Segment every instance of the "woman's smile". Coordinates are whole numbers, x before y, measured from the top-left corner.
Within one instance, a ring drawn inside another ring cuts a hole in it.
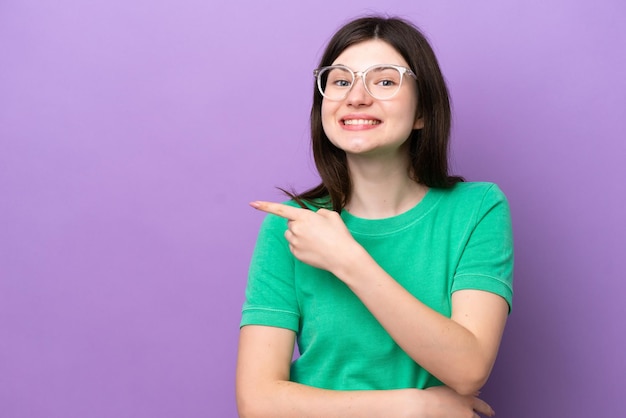
[[[342,124],[345,130],[357,130],[372,129],[383,123],[380,119],[368,115],[358,114],[344,116],[340,120],[340,124]]]

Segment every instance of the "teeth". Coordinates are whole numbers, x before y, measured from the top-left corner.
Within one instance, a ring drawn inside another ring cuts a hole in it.
[[[344,120],[344,124],[347,125],[375,125],[380,124],[380,121],[376,120],[352,119],[348,119],[350,120]]]

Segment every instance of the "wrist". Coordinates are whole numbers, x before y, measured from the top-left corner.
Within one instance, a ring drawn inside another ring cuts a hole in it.
[[[349,248],[341,255],[340,260],[331,272],[337,277],[350,287],[355,284],[364,277],[364,271],[372,271],[370,264],[375,263],[367,251],[359,244],[355,241],[353,246]]]

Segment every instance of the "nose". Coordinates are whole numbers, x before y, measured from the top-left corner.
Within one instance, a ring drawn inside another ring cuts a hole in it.
[[[367,91],[364,84],[362,77],[356,77],[353,85],[348,94],[346,98],[346,104],[357,107],[362,106],[370,105],[373,99]]]

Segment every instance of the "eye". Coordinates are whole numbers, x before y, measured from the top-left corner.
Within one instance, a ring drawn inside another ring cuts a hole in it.
[[[329,85],[336,87],[350,87],[352,80],[349,75],[342,71],[332,71],[329,75],[327,81]]]
[[[383,66],[379,67],[376,67],[370,70],[368,74],[368,84],[373,87],[380,88],[393,88],[399,86],[400,80],[401,75],[397,69],[393,67],[388,67]]]
[[[381,80],[376,83],[379,85],[385,87],[392,87],[396,85],[396,82],[392,80],[388,79],[384,79],[386,80]]]
[[[352,85],[353,79],[352,74],[347,70],[343,68],[339,67],[340,68],[332,68],[328,70],[327,80],[327,86],[335,88],[348,88]]]

